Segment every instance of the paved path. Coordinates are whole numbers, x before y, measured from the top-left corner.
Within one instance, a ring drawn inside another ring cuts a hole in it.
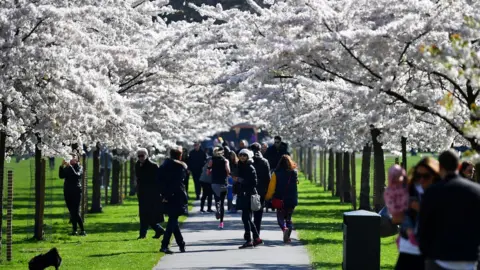
[[[196,205],[192,210],[189,217],[183,224],[181,229],[187,246],[185,253],[180,253],[173,239],[171,250],[178,253],[163,256],[154,269],[253,269],[281,269],[306,270],[311,268],[306,248],[299,242],[296,232],[292,231],[292,244],[284,245],[282,241],[282,233],[277,224],[275,213],[264,213],[261,236],[264,241],[265,245],[250,249],[239,250],[238,247],[243,244],[243,224],[241,220],[241,213],[225,215],[225,227],[222,231],[217,228],[218,224],[213,213],[199,214],[198,201]]]

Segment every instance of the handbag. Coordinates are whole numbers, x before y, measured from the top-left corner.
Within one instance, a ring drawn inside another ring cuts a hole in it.
[[[381,218],[380,221],[380,237],[389,237],[395,235],[399,232],[399,226],[393,223],[389,212],[387,207],[385,206],[380,210],[379,214]]]
[[[284,205],[284,203],[283,199],[273,198],[271,202],[273,208],[278,209],[283,209]],[[284,197],[286,193],[291,179],[291,175],[285,188],[284,195]]]
[[[256,194],[252,194],[251,197],[251,210],[255,212],[261,209],[261,206],[260,195]]]

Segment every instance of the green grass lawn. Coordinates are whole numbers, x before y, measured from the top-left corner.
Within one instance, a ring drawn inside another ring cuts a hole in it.
[[[301,176],[299,187],[299,204],[294,213],[293,217],[293,221],[301,240],[307,247],[310,257],[311,262],[316,269],[342,269],[341,265],[343,260],[343,233],[342,229],[343,217],[343,213],[352,210],[351,204],[340,204],[338,198],[332,197],[330,192],[323,191],[323,187],[316,186]],[[381,239],[381,269],[393,269],[398,255],[394,237]]]
[[[30,239],[33,237],[34,195],[30,177],[30,159],[17,163],[13,162],[5,165],[14,171],[13,261],[6,262],[6,236],[5,232],[6,224],[5,209],[4,216],[4,228],[2,253],[0,264],[0,269],[27,269],[29,260],[37,254],[46,252],[53,247],[57,248],[63,260],[61,269],[151,269],[163,255],[159,253],[160,243],[159,239],[152,239],[153,231],[149,230],[146,240],[137,240],[139,227],[138,208],[136,196],[126,198],[122,205],[103,205],[103,213],[97,214],[86,214],[85,223],[86,237],[72,236],[67,235],[71,230],[71,224],[68,224],[68,211],[65,206],[63,195],[63,180],[58,179],[57,170],[47,173],[45,219],[45,232],[46,240],[38,242]],[[91,195],[91,159],[89,163],[90,188],[89,192]],[[189,190],[193,190],[192,183]],[[57,160],[57,166],[61,160]]]

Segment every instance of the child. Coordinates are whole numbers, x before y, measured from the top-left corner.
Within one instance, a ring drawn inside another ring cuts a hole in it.
[[[403,220],[404,214],[408,207],[409,194],[406,185],[406,181],[407,179],[405,170],[401,167],[396,164],[389,168],[388,175],[388,186],[385,190],[384,194],[384,198],[386,206],[389,212],[392,216],[393,223],[399,223]]]

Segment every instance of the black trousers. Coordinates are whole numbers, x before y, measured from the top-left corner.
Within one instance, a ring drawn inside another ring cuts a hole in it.
[[[84,231],[83,221],[80,214],[80,207],[82,196],[82,191],[80,190],[68,191],[70,190],[64,190],[64,197],[70,216],[73,231],[77,231],[77,225],[79,226],[81,231]]]
[[[255,239],[259,238],[259,234],[256,228],[254,223],[252,221],[252,212],[250,209],[244,210],[246,209],[242,209],[242,221],[244,225],[244,229],[245,231],[244,235],[244,239],[249,242],[253,241],[252,240],[252,233],[253,235],[253,239]]]
[[[263,216],[263,212],[265,200],[265,197],[263,196],[262,195],[260,199],[261,205],[261,209],[253,213],[254,223],[256,228],[258,232],[259,235],[261,230],[261,225]]]
[[[190,173],[187,173],[185,178],[184,180],[185,190],[188,198],[189,185]]]
[[[400,253],[395,268],[395,270],[424,270],[425,268],[425,262],[424,257],[423,257],[419,255],[415,255],[404,253]]]
[[[205,202],[206,199],[207,201],[208,210],[211,210],[212,205],[213,191],[210,183],[208,183],[200,182],[202,190],[203,190],[201,198],[201,210],[205,209],[204,208]]]
[[[179,223],[178,220],[179,216],[177,215],[169,215],[168,221],[165,233],[161,244],[161,248],[167,248],[170,242],[170,240],[173,233],[176,243],[180,246],[184,244],[184,240],[179,227]]]
[[[163,215],[158,209],[155,204],[150,201],[145,200],[139,196],[139,210],[140,224],[140,228],[139,237],[145,237],[147,233],[149,226],[156,232],[162,231],[163,229],[160,224],[160,223],[164,221]]]
[[[202,172],[193,172],[192,170],[192,177],[194,182],[195,192],[197,198],[200,198],[201,192],[201,182],[199,180]]]
[[[223,222],[224,219],[225,209],[224,205],[226,196],[227,195],[227,191],[223,191],[225,192],[221,192],[220,196],[218,196],[214,194],[216,206],[216,210],[220,217],[220,222]]]

